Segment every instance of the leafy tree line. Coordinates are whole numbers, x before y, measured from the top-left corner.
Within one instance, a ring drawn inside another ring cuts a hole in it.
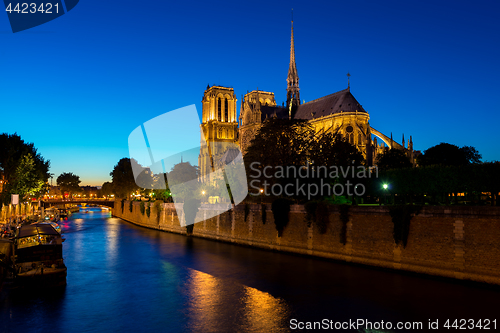
[[[11,199],[11,194],[19,194],[21,199],[24,200],[31,196],[35,197],[45,193],[48,187],[49,172],[50,162],[42,157],[37,151],[33,143],[26,143],[17,133],[11,134],[4,133],[0,135],[0,179],[3,179],[3,183],[2,190],[0,194],[0,204],[8,204]]]
[[[423,201],[422,195],[430,196],[430,200],[434,202],[451,203],[457,200],[456,194],[461,193],[472,195],[472,200],[479,201],[481,192],[487,192],[491,193],[493,197],[492,204],[495,200],[496,196],[500,191],[500,162],[486,162],[488,163],[459,165],[435,165],[413,168],[387,170],[380,172],[378,182],[373,182],[371,187],[372,193],[376,195],[393,194],[404,195],[403,199],[410,202],[417,201]],[[390,184],[387,194],[380,186],[381,183]]]
[[[378,166],[380,170],[379,179],[372,181],[370,193],[375,196],[398,194],[403,202],[424,202],[424,194],[431,203],[450,203],[458,201],[456,194],[461,193],[468,194],[474,200],[478,201],[482,192],[488,192],[492,194],[491,204],[495,202],[496,195],[500,190],[500,162],[481,163],[481,155],[474,147],[466,146],[460,147],[446,143],[441,143],[426,150],[417,159],[418,167],[414,168],[405,159],[404,153],[396,149],[388,150],[378,158]],[[388,189],[381,188],[381,183],[388,184]]]
[[[416,158],[416,168],[405,152],[397,149],[387,149],[377,156],[376,164],[379,172],[379,178],[359,178],[360,174],[356,173],[356,182],[367,187],[366,197],[376,198],[388,194],[396,194],[406,196],[411,202],[414,195],[427,195],[444,198],[451,193],[471,193],[490,192],[494,195],[500,191],[498,183],[498,162],[481,163],[481,155],[474,147],[468,146],[460,147],[447,143],[441,143],[426,150]],[[258,179],[255,183],[262,185],[265,180],[270,186],[277,184],[284,186],[294,183],[297,187],[304,183],[321,185],[318,178],[295,180],[294,175],[269,179],[268,175],[281,166],[303,167],[308,166],[313,169],[321,166],[328,167],[333,166],[342,167],[367,165],[360,152],[352,145],[341,137],[330,134],[317,134],[309,123],[303,120],[267,119],[252,141],[245,156],[245,161],[250,189],[252,180]],[[322,178],[332,185],[339,184],[345,185],[349,181],[353,181],[352,174],[328,175]],[[384,193],[382,183],[391,184]],[[292,197],[301,200],[305,198],[299,194]],[[333,202],[340,203],[340,198],[336,198]],[[311,199],[321,199],[321,194]],[[290,197],[285,194],[280,197]],[[265,174],[266,167],[269,172]]]
[[[296,119],[280,119],[272,118],[265,121],[251,142],[246,152],[244,160],[249,183],[249,191],[253,192],[260,187],[265,197],[272,196],[291,196],[287,195],[276,195],[272,188],[294,188],[294,193],[292,197],[299,200],[310,199],[310,193],[300,190],[314,184],[319,188],[326,182],[332,186],[336,184],[345,185],[355,179],[358,174],[354,178],[352,173],[338,174],[332,173],[330,167],[342,167],[346,170],[364,165],[364,158],[359,150],[340,136],[331,133],[321,134],[316,134],[314,129],[308,121]],[[297,177],[298,170],[302,168],[309,168],[309,177]],[[322,176],[318,178],[318,172],[322,172]],[[321,197],[319,193],[312,197]],[[279,173],[283,168],[285,172]],[[312,174],[316,171],[316,177]]]

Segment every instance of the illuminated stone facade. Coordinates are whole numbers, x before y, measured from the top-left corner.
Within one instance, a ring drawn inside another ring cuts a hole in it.
[[[233,88],[217,86],[207,86],[202,101],[202,124],[200,125],[201,131],[205,140],[202,140],[199,158],[199,166],[202,180],[211,172],[218,168],[218,164],[226,150],[232,147],[237,143],[238,133],[238,124],[236,114],[236,105],[237,101]]]
[[[326,133],[330,133],[341,136],[358,148],[366,160],[368,165],[374,165],[378,155],[388,149],[394,148],[404,150],[411,162],[415,164],[412,137],[406,146],[404,136],[401,145],[389,137],[374,129],[369,123],[370,117],[368,113],[350,92],[349,80],[347,89],[301,104],[299,93],[299,80],[294,51],[293,20],[292,22],[290,57],[290,63],[287,78],[287,101],[279,107],[275,100],[274,93],[256,90],[249,92],[243,97],[240,108],[239,127],[236,121],[236,100],[233,89],[217,86],[207,88],[203,98],[203,123],[201,127],[207,141],[211,140],[238,143],[241,150],[245,153],[251,141],[255,136],[265,120],[271,117],[283,119],[304,119],[310,121],[318,137]],[[220,149],[212,152],[209,147],[200,152],[200,164],[201,170],[208,170],[209,160],[212,155],[212,165],[216,164],[224,152]],[[229,123],[225,118],[220,116],[221,103],[229,103]],[[216,136],[221,131],[230,136]],[[377,138],[383,142],[378,143]]]

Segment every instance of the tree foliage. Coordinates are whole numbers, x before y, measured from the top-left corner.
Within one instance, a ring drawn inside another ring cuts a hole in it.
[[[135,182],[134,176],[132,168],[131,161],[129,158],[122,158],[114,167],[113,171],[109,174],[112,178],[112,182],[116,197],[125,198],[130,196],[130,194],[139,189]]]
[[[377,157],[377,167],[381,170],[397,169],[408,168],[412,167],[412,164],[410,160],[406,155],[404,151],[397,149],[388,149]]]
[[[168,181],[169,187],[173,195],[177,202],[186,200],[192,198],[197,198],[201,196],[201,191],[200,187],[201,185],[198,181],[198,168],[192,165],[188,162],[183,162],[176,164],[168,174]]]
[[[250,188],[256,189],[258,184],[262,187],[271,188],[277,183],[284,189],[290,184],[296,188],[300,188],[311,183],[317,183],[321,181],[329,183],[342,182],[347,182],[353,173],[345,173],[347,176],[340,177],[340,167],[346,167],[355,168],[362,165],[364,161],[363,155],[357,148],[344,139],[331,133],[316,135],[310,123],[304,120],[274,119],[267,119],[250,144],[245,155],[245,164],[250,180]],[[323,174],[319,176],[296,177],[296,173],[284,172],[282,176],[270,177],[269,174],[283,169],[296,171],[304,167],[317,169],[322,168]],[[295,199],[304,199],[304,191],[296,191]],[[337,167],[338,173],[330,173],[332,165]],[[320,197],[321,192],[315,196]],[[309,198],[310,194],[305,194]]]
[[[27,195],[35,195],[41,192],[44,187],[45,182],[38,177],[34,160],[31,154],[27,154],[22,157],[16,170],[13,178],[12,187],[12,192],[20,195],[21,198],[26,198]]]
[[[43,189],[44,185],[50,177],[49,170],[50,162],[45,160],[37,151],[33,144],[24,142],[17,133],[10,135],[5,133],[0,135],[0,172],[3,176],[5,181],[0,197],[0,201],[8,204],[11,194],[20,194],[22,198],[29,194],[38,195]]]
[[[420,166],[441,165],[448,166],[455,166],[480,163],[482,156],[474,147],[469,146],[465,146],[461,148],[455,145],[446,143],[441,143],[424,151],[424,153],[417,158],[417,161]]]
[[[500,162],[485,162],[487,163],[452,166],[435,165],[423,167],[404,169],[394,169],[380,172],[379,179],[374,179],[372,190],[374,195],[382,195],[381,183],[390,184],[390,193],[401,195],[445,195],[451,193],[458,193],[487,192],[496,193],[500,192]]]
[[[311,142],[309,149],[309,153],[310,159],[313,163],[313,165],[322,166],[357,166],[362,165],[364,158],[360,151],[353,145],[339,135],[335,135],[332,133],[326,133]]]
[[[310,144],[314,136],[314,130],[307,120],[299,120],[277,119],[272,118],[265,121],[250,144],[245,155],[245,162],[259,162],[262,169],[265,166],[278,166],[305,165]]]
[[[80,191],[80,187],[79,185],[81,182],[79,176],[76,175],[72,173],[61,173],[63,174],[59,175],[56,181],[62,192],[68,192],[70,198],[72,193]]]
[[[101,186],[100,195],[103,196],[110,196],[115,193],[114,192],[113,184],[110,182],[106,182]]]

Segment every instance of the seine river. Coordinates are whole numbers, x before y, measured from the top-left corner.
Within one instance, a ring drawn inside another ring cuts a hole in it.
[[[420,322],[425,332],[429,322],[438,320],[439,331],[455,331],[442,328],[447,319],[483,319],[496,320],[498,330],[500,290],[496,288],[399,273],[299,256],[266,251],[140,228],[111,216],[108,211],[92,208],[89,213],[78,213],[62,224],[64,235],[64,257],[68,269],[67,286],[60,290],[36,290],[29,293],[2,289],[0,308],[0,332],[270,332],[283,332],[296,331],[308,322],[321,321],[328,322],[332,331],[389,332],[402,332],[394,327],[399,322],[408,325]],[[361,327],[346,329],[335,329],[335,324],[344,325],[357,320],[372,322],[372,330]],[[392,329],[383,328],[381,322],[393,325]]]

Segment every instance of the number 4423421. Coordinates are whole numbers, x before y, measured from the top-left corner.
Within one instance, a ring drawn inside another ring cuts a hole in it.
[[[54,4],[50,3],[41,3],[39,6],[35,3],[16,3],[13,9],[13,3],[9,3],[7,7],[6,6],[6,11],[10,13],[14,12],[22,14],[26,14],[43,13],[47,14],[58,13],[59,9],[59,4],[57,3]]]
[[[481,320],[468,319],[468,320],[464,319],[456,320],[452,321],[448,319],[443,326],[448,329],[484,329],[488,330],[490,329],[497,330],[497,324],[496,320],[485,319]]]

